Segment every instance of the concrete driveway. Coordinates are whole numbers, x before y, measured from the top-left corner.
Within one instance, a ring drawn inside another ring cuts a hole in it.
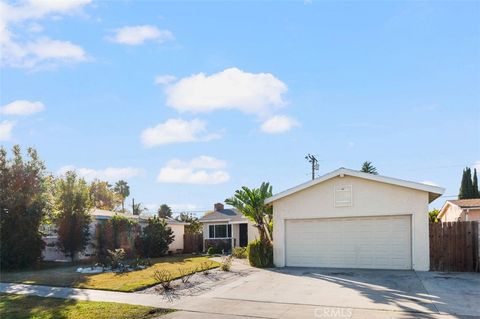
[[[257,270],[246,276],[216,288],[195,299],[179,303],[176,308],[183,310],[168,316],[172,318],[221,318],[231,316],[269,318],[463,318],[480,317],[480,275],[469,273],[452,273],[448,274],[424,272],[404,271],[303,268],[282,268],[284,269]]]

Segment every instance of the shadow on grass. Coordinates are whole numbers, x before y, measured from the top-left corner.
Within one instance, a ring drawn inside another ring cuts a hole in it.
[[[31,317],[40,318],[54,318],[61,319],[68,318],[68,308],[75,305],[78,301],[70,299],[45,298],[33,296],[6,294],[0,294],[0,311],[2,318],[14,319],[33,318]]]

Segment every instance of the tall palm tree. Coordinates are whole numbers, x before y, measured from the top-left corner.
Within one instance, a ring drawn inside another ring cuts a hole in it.
[[[368,173],[375,175],[378,175],[378,173],[376,169],[372,164],[373,163],[369,161],[365,161],[362,166],[361,170],[359,171],[363,172]]]
[[[245,186],[235,192],[234,196],[225,200],[225,203],[234,207],[241,213],[255,223],[255,227],[258,229],[261,241],[271,243],[272,241],[271,229],[272,215],[272,207],[264,204],[264,200],[272,196],[272,187],[269,183],[263,182],[260,187],[251,189]]]
[[[120,196],[122,200],[122,213],[126,213],[125,212],[124,206],[125,200],[130,194],[130,190],[129,186],[127,182],[123,180],[119,180],[115,185],[114,190]]]

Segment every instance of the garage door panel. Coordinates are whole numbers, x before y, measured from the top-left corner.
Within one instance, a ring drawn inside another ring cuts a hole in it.
[[[411,269],[411,229],[409,216],[389,216],[384,217],[347,218],[329,219],[286,220],[286,266],[333,267]]]

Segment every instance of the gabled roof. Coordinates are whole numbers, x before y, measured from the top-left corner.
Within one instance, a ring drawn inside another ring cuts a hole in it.
[[[469,199],[451,200],[446,201],[449,202],[462,208],[475,208],[479,207],[480,209],[480,198],[477,198],[473,199]]]
[[[217,210],[206,214],[201,218],[198,220],[201,222],[213,222],[220,221],[231,222],[248,221],[246,220],[248,219],[235,209],[224,209],[220,210]]]
[[[140,222],[145,222],[150,218],[154,216],[148,215],[133,215],[135,214],[117,212],[95,208],[91,210],[90,214],[96,218],[97,219],[110,219],[114,217],[115,216],[120,216],[125,217],[129,219],[137,220]],[[188,225],[188,223],[182,222],[169,217],[165,218],[164,218],[168,224]]]
[[[338,176],[342,176],[346,175],[365,179],[398,186],[424,191],[429,193],[429,202],[431,202],[442,195],[446,189],[439,187],[421,183],[403,180],[384,176],[371,174],[344,168],[340,168],[338,169],[312,180],[276,194],[271,197],[266,199],[264,203],[269,204],[280,199],[298,192],[333,178]]]

